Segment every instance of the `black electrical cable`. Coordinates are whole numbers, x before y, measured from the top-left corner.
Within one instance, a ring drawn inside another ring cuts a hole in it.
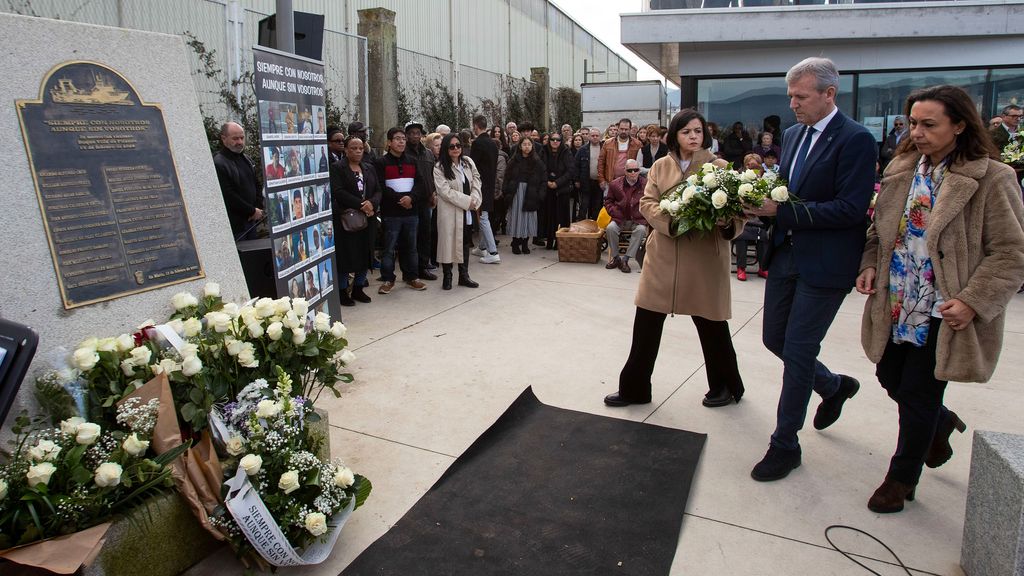
[[[834,529],[845,529],[862,534],[872,539],[886,549],[892,556],[908,576],[914,576],[909,569],[892,549],[878,538],[867,532],[856,528],[844,525],[830,525],[825,530],[825,537],[829,544],[838,552],[850,560],[876,576],[882,576],[880,573],[876,572],[864,564],[854,558],[848,553],[840,548],[833,542],[829,536],[829,532]]]

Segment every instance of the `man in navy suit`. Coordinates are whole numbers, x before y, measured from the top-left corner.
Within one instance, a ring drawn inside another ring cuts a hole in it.
[[[823,397],[814,417],[814,427],[820,431],[838,420],[844,402],[857,392],[860,384],[849,376],[834,374],[817,359],[822,342],[842,302],[855,283],[865,239],[863,222],[873,189],[877,146],[873,137],[865,128],[839,111],[835,104],[840,75],[832,61],[824,58],[807,58],[790,69],[786,77],[790,106],[799,122],[785,132],[780,175],[788,180],[790,193],[801,200],[781,205],[768,200],[763,208],[750,211],[756,215],[777,217],[772,238],[773,251],[765,293],[763,340],[766,347],[784,362],[783,384],[777,414],[777,425],[765,457],[752,469],[751,476],[760,482],[782,479],[802,463],[797,434],[804,422],[812,390]]]

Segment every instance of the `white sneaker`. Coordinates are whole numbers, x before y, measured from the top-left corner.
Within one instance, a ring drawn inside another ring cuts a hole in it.
[[[479,257],[487,256],[487,252],[477,247],[474,247],[471,251],[471,255]]]
[[[484,256],[480,258],[480,262],[484,264],[498,264],[502,261],[499,254],[489,254],[489,253]]]

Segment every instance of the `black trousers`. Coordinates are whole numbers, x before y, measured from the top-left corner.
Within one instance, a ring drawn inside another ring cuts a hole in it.
[[[630,354],[620,374],[619,383],[619,393],[625,399],[637,402],[645,402],[651,399],[651,377],[659,350],[666,314],[637,307],[634,322]],[[697,316],[691,316],[697,330],[705,362],[710,394],[716,394],[726,389],[734,393],[744,388],[739,374],[736,355],[727,321],[713,321]]]
[[[579,212],[577,219],[588,219],[596,220],[603,205],[603,193],[598,180],[588,180],[583,182],[581,188]]]
[[[556,238],[556,232],[559,227],[569,227],[570,223],[570,206],[571,194],[555,194],[555,190],[548,190],[544,200],[544,214],[543,227],[538,231],[538,236],[547,239],[549,243],[553,243]]]
[[[433,214],[433,211],[427,202],[423,202],[417,209],[418,221],[416,244],[418,267],[419,271],[425,270],[432,261],[436,261],[436,218]]]
[[[899,419],[899,433],[896,451],[891,459],[887,478],[911,485],[918,483],[926,456],[939,423],[952,417],[949,411],[943,404],[943,397],[947,382],[934,378],[937,336],[942,320],[932,317],[925,346],[917,347],[908,343],[896,344],[889,341],[876,368],[876,376],[887,393],[898,405]]]

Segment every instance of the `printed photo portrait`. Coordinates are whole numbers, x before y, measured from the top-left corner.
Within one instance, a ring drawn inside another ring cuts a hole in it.
[[[323,213],[331,210],[331,202],[330,187],[329,183],[324,183],[319,186],[320,208]]]
[[[305,274],[299,272],[299,274],[290,279],[288,283],[289,295],[292,298],[303,298],[306,292],[305,283]]]
[[[297,134],[297,108],[294,104],[288,103],[281,103],[280,106],[284,117],[285,133],[290,134]]]
[[[310,301],[320,297],[319,279],[317,273],[317,267],[312,267],[304,271],[305,281],[305,298]]]
[[[309,105],[300,105],[299,112],[300,125],[299,126],[299,133],[304,134],[313,134],[313,116],[311,108]]]
[[[319,205],[317,200],[316,187],[312,186],[303,187],[303,193],[305,197],[305,215],[308,216],[314,215],[320,211]]]
[[[316,145],[317,157],[318,174],[329,174],[329,162],[328,149],[326,145]]]
[[[334,283],[332,266],[330,258],[326,259],[318,265],[318,269],[320,280],[320,284],[323,291],[327,291]]]
[[[282,158],[283,148],[276,146],[269,146],[264,148],[263,152],[265,169],[265,176],[268,183],[285,178],[285,169]]]
[[[284,236],[274,240],[273,246],[275,261],[278,270],[284,270],[292,266],[294,262],[291,240],[291,236]]]
[[[300,230],[290,235],[291,239],[292,254],[293,260],[293,265],[300,263],[307,259],[307,254],[304,235]]]
[[[291,221],[291,213],[289,207],[289,199],[290,191],[282,191],[269,194],[269,213],[271,227],[278,227]]]
[[[268,101],[261,101],[259,104],[259,111],[261,126],[261,130],[264,135],[276,135],[281,133],[280,125],[280,110],[278,102]]]
[[[302,151],[300,146],[290,146],[284,148],[283,152],[285,156],[285,178],[292,178],[299,177],[304,174],[302,170],[301,161]]]
[[[314,134],[326,134],[326,112],[324,106],[318,106],[314,105],[312,107],[314,119]]]
[[[291,200],[290,205],[291,215],[292,221],[296,221],[300,220],[305,216],[304,211],[304,201],[302,191],[302,189],[298,188],[284,192],[290,195]]]
[[[306,229],[307,246],[309,251],[309,257],[314,258],[320,255],[322,251],[320,228],[319,224],[314,224]]]
[[[321,239],[324,250],[334,247],[335,238],[334,237],[333,222],[329,220],[319,223],[321,230]]]

